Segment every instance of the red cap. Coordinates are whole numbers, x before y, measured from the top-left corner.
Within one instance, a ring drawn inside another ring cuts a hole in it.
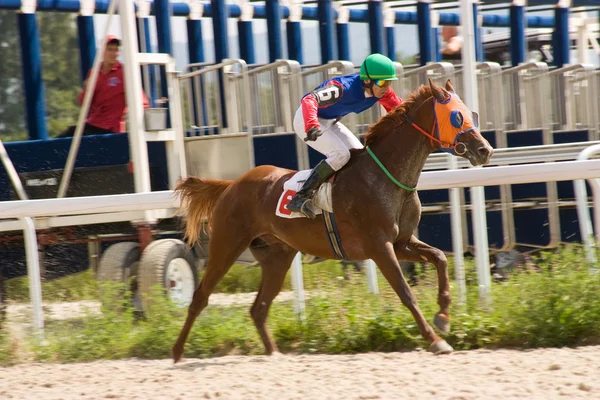
[[[115,42],[120,46],[121,42],[120,41],[117,37],[112,35],[108,35],[106,39],[106,42],[107,44]]]

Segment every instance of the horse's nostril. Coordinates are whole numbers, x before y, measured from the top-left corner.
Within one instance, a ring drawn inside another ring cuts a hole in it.
[[[485,146],[483,146],[478,149],[478,151],[479,155],[483,157],[489,157],[493,154],[493,150],[491,147]]]

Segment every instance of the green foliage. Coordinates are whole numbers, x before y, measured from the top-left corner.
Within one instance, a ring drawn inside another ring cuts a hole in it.
[[[45,88],[46,111],[48,116],[47,127],[49,136],[54,136],[71,125],[75,125],[80,109],[77,103],[77,97],[81,87],[78,44],[77,45],[76,27],[73,15],[62,13],[40,13],[38,18],[40,27],[40,39],[42,51],[42,59],[43,67],[42,71]]]
[[[63,278],[47,282],[42,282],[42,296],[45,301],[76,301],[97,299],[98,295],[97,291],[98,287],[92,270],[89,269],[81,273],[69,275]],[[27,277],[22,277],[5,281],[7,300],[14,302],[29,302],[29,281]]]
[[[138,333],[133,327],[135,322],[133,307],[127,301],[131,294],[124,290],[124,284],[102,284],[102,299],[101,316],[89,313],[84,317],[76,320],[62,321],[51,324],[46,328],[51,339],[46,343],[40,344],[34,338],[31,343],[36,359],[40,361],[89,361],[99,359],[115,359],[127,357]]]
[[[42,78],[44,83],[48,136],[54,136],[70,125],[74,125],[79,113],[79,107],[77,103],[77,96],[81,87],[79,69],[79,53],[76,39],[77,35],[73,15],[65,13],[37,13],[36,17],[40,32],[40,44],[42,52]],[[27,134],[25,108],[25,100],[21,67],[20,47],[16,12],[11,10],[0,10],[0,25],[2,29],[0,45],[0,139],[8,141],[27,140]]]
[[[235,263],[215,289],[215,293],[238,293],[257,292],[260,285],[262,273],[260,266],[246,266]],[[305,265],[303,269],[305,290],[319,289],[325,282],[342,279],[343,274],[340,264],[335,261],[329,260],[309,265]],[[288,274],[284,282],[282,289],[284,291],[292,289],[290,275]],[[203,272],[201,272],[199,277],[203,277]]]
[[[507,282],[497,285],[494,291],[494,318],[500,322],[498,333],[501,338],[499,344],[503,346],[550,347],[585,344],[598,341],[600,336],[600,297],[598,291],[600,274],[590,274],[589,267],[585,263],[581,247],[571,246],[560,252],[546,252],[541,254],[537,261],[539,272],[529,271],[516,275]]]
[[[0,329],[0,366],[6,366],[14,364],[17,360],[16,349],[11,343],[11,339],[8,334],[4,331]]]
[[[0,139],[4,141],[15,140],[22,140],[27,138],[25,123],[24,104],[24,97],[21,70],[20,47],[16,13],[11,10],[0,10],[0,25],[2,28],[2,35],[0,38]]]
[[[417,55],[408,55],[400,51],[396,53],[396,61],[402,64],[403,66],[416,64],[417,62]]]
[[[261,268],[257,266],[247,266],[236,264],[231,267],[231,268],[219,284],[215,290],[215,293],[244,293],[257,291],[260,285],[261,279]],[[204,275],[204,271],[200,272],[201,279]]]
[[[485,301],[479,298],[475,280],[468,288],[468,295],[465,304],[452,304],[452,328],[446,339],[456,350],[508,347],[573,346],[598,343],[600,336],[600,298],[597,294],[600,275],[590,274],[579,247],[568,247],[560,251],[543,253],[535,260],[536,268],[516,270],[506,282],[494,284],[489,298]],[[305,284],[307,288],[306,320],[302,321],[295,315],[291,302],[274,302],[270,312],[269,327],[281,351],[300,353],[352,353],[372,351],[403,351],[427,347],[411,315],[385,281],[379,276],[380,295],[368,293],[365,276],[355,272],[349,280],[343,280],[339,263],[328,261],[305,266]],[[120,295],[125,285],[113,285],[102,291],[102,314],[89,314],[77,320],[48,322],[46,329],[47,344],[41,346],[32,341],[29,346],[35,360],[66,362],[122,357],[167,358],[185,319],[186,310],[178,308],[165,299],[159,287],[152,295],[152,309],[144,319],[137,318],[131,306]],[[229,354],[263,354],[264,348],[249,315],[249,305],[228,307],[209,305],[194,325],[186,346],[185,357],[208,357]],[[418,268],[419,284],[413,288],[421,309],[429,321],[438,310],[436,272],[429,264]],[[247,289],[254,291],[258,285],[260,268],[235,266],[230,272],[235,278],[223,285],[220,290],[232,290],[235,282],[242,282],[244,276],[248,278]],[[14,346],[0,336],[0,363],[15,359]],[[471,260],[467,265],[467,276],[472,275],[475,268]],[[454,284],[451,289],[454,300],[459,299]]]

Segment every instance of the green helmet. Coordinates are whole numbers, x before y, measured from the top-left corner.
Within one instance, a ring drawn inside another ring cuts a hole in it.
[[[360,72],[360,79],[365,80],[369,79],[373,80],[377,79],[382,80],[397,80],[396,73],[396,69],[391,59],[379,53],[375,53],[368,56],[361,65]]]

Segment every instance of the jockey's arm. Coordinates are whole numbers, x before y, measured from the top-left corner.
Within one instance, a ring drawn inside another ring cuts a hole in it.
[[[403,103],[403,100],[399,98],[396,94],[393,89],[389,88],[384,95],[378,102],[380,104],[385,108],[388,113],[393,110],[398,106]]]
[[[326,108],[336,103],[343,96],[344,90],[343,85],[333,79],[324,86],[306,95],[302,100],[302,109],[305,126],[305,132],[308,132],[312,127],[320,128],[320,126],[317,113],[319,108]]]
[[[318,130],[320,127],[317,113],[318,111],[318,104],[316,99],[314,95],[310,93],[303,98],[301,102],[303,116],[305,129],[305,132],[308,132],[311,128],[316,127]]]

